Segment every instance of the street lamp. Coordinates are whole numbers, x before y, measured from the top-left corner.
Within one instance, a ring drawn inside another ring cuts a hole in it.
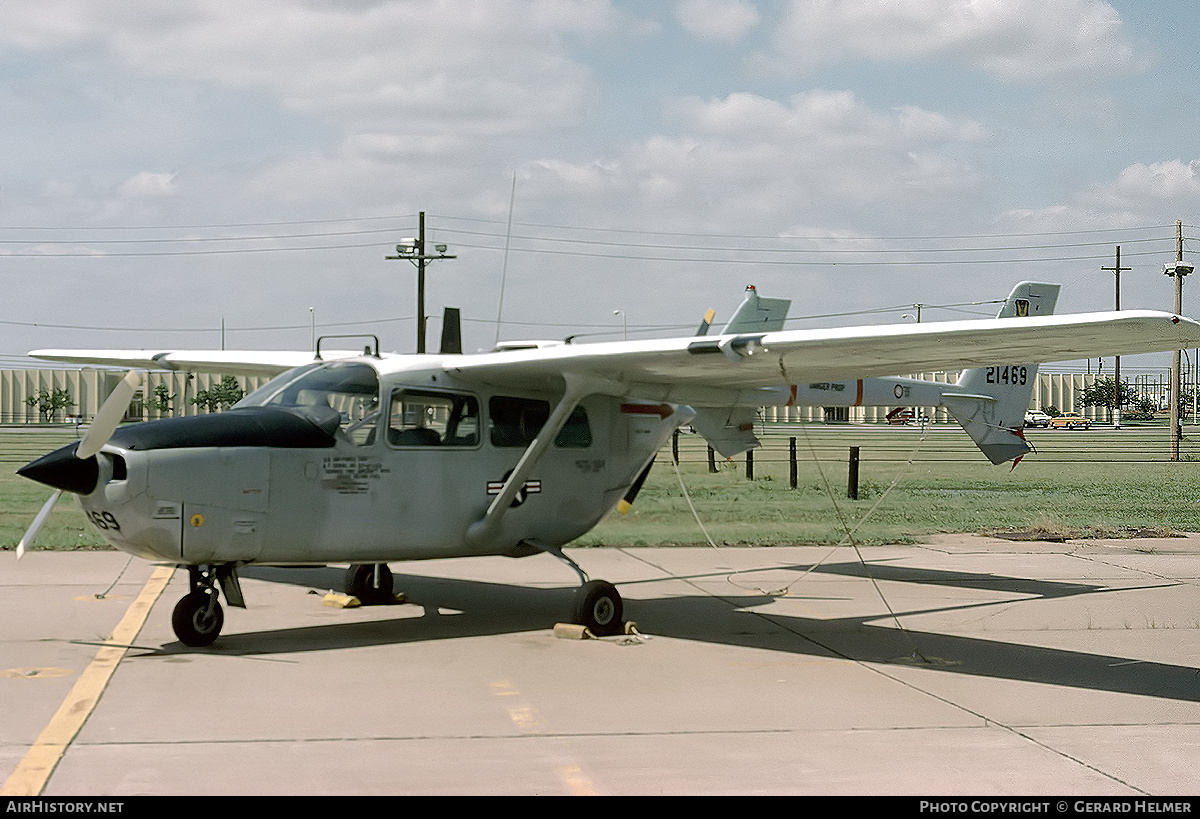
[[[623,327],[623,337],[626,341],[628,337],[627,322],[627,318],[623,311],[618,309],[613,311],[613,315],[619,315],[622,317]]]
[[[446,244],[434,244],[435,255],[426,255],[425,224],[425,211],[419,212],[419,236],[414,238],[406,238],[396,245],[396,256],[384,256],[388,260],[410,260],[418,270],[417,316],[417,353],[426,353],[425,282],[425,268],[429,261],[440,259],[455,259],[456,255],[445,255],[448,248]]]

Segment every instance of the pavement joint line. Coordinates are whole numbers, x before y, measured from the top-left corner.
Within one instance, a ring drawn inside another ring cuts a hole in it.
[[[928,697],[932,698],[982,721],[983,727],[993,727],[1004,731],[1051,753],[1143,795],[1149,795],[1147,792],[1111,773],[1074,755],[1031,736],[1026,728],[1000,721],[962,703],[954,701],[913,682],[902,678],[880,663],[851,656],[780,623],[774,623],[780,626],[865,669]],[[770,619],[766,613],[754,612],[761,618]]]
[[[811,636],[777,621],[769,613],[755,610],[750,613],[824,649],[834,655],[922,694],[931,697],[980,720],[984,726],[994,726],[1054,754],[1095,772],[1099,775],[1131,789],[1138,793],[1146,793],[1134,785],[1077,757],[1037,739],[1019,728],[994,719],[964,705],[953,701],[897,676],[877,663],[848,655]]]
[[[33,744],[0,789],[0,796],[39,796],[65,753],[98,703],[110,679],[144,624],[153,606],[167,586],[175,570],[174,566],[159,566],[154,570],[136,599],[130,605],[108,640],[95,655]]]

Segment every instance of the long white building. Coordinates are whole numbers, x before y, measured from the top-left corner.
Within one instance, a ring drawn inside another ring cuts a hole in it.
[[[45,422],[35,403],[39,393],[65,390],[72,405],[53,413],[52,423],[88,422],[123,375],[121,370],[97,368],[0,369],[0,424],[35,424]],[[199,414],[207,411],[193,401],[201,391],[210,390],[222,382],[222,376],[168,371],[144,371],[141,386],[130,405],[126,418],[130,421]],[[1043,409],[1052,406],[1063,412],[1076,411],[1098,422],[1106,421],[1107,411],[1101,407],[1084,407],[1078,402],[1084,390],[1101,376],[1081,373],[1040,373],[1033,393],[1030,409]],[[822,408],[823,407],[767,407],[764,414],[765,421],[788,421],[884,422],[891,407]],[[1167,372],[1127,378],[1141,395],[1161,400],[1164,407],[1167,391]],[[949,414],[934,407],[913,407],[936,422],[952,422]],[[954,382],[958,372],[921,373],[914,377],[943,382]],[[237,377],[238,384],[247,393],[266,382],[265,378]],[[156,406],[157,394],[164,394],[169,404],[165,411]]]
[[[88,422],[95,415],[103,401],[124,375],[124,371],[99,368],[61,369],[0,369],[0,424],[32,424],[45,422],[36,404],[39,393],[65,389],[71,404],[53,414],[51,421],[57,423],[77,421]],[[142,375],[142,384],[131,403],[125,420],[134,421],[204,413],[206,409],[193,402],[197,394],[220,385],[223,376],[166,371],[144,371]],[[247,393],[266,383],[266,378],[236,377],[240,387]],[[168,408],[165,412],[155,406],[156,389],[164,386]]]

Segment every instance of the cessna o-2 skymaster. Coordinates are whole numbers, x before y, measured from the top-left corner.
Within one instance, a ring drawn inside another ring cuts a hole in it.
[[[622,599],[612,584],[589,577],[562,549],[615,508],[634,499],[656,454],[676,428],[689,423],[725,457],[756,447],[753,425],[758,407],[795,404],[945,406],[993,464],[1018,459],[1030,449],[1021,432],[1038,362],[1171,350],[1200,345],[1200,323],[1171,314],[1143,311],[1053,316],[1058,285],[1024,282],[1016,286],[994,319],[796,331],[782,330],[790,301],[760,298],[753,288],[720,335],[708,336],[708,318],[691,337],[584,344],[535,342],[464,356],[453,332],[444,333],[440,355],[380,355],[377,347],[345,359],[314,353],[40,350],[30,354],[43,359],[133,368],[110,395],[82,439],[23,466],[18,473],[56,489],[17,548],[20,557],[63,491],[76,494],[87,516],[113,546],[143,558],[188,567],[191,590],[173,610],[174,633],[188,646],[210,645],[224,626],[218,589],[230,605],[244,607],[237,568],[246,564],[299,565],[350,563],[346,591],[368,602],[392,598],[391,561],[486,555],[524,556],[545,552],[569,564],[580,576],[572,620],[601,635],[622,626]],[[145,368],[276,376],[226,412],[118,426]],[[955,385],[895,377],[891,374],[967,368]]]

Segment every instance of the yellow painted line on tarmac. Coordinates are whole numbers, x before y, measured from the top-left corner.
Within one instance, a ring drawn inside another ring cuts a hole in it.
[[[572,795],[579,796],[595,796],[597,793],[591,780],[585,776],[581,768],[576,765],[565,765],[560,767],[558,772],[560,777]]]
[[[506,705],[505,709],[513,723],[522,733],[536,735],[549,733],[549,727],[537,710],[530,706],[518,703]],[[563,784],[572,796],[597,795],[594,784],[579,765],[569,763],[558,766],[556,772]],[[508,680],[497,680],[490,684],[493,694],[499,697],[519,697],[520,693]]]
[[[0,789],[0,796],[38,796],[69,746],[94,709],[116,668],[144,624],[153,605],[164,591],[174,572],[174,567],[157,567],[139,595],[130,606],[110,637],[110,645],[103,646],[84,670],[61,705],[27,753]]]

